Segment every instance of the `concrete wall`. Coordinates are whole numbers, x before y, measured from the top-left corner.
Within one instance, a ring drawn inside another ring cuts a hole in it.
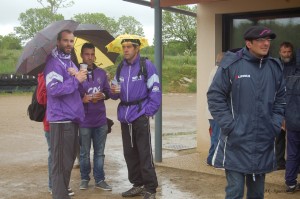
[[[207,105],[206,94],[208,85],[208,77],[211,70],[215,63],[215,55],[222,50],[222,14],[231,13],[237,13],[254,11],[273,10],[279,9],[300,7],[300,0],[226,0],[225,1],[206,3],[202,3],[198,4],[197,17],[197,113],[198,111],[197,120],[197,150],[201,152],[207,152],[209,148],[210,142],[208,131],[209,126],[206,114]]]

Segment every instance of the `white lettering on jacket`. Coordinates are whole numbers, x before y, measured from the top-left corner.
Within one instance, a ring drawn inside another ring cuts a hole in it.
[[[248,74],[244,75],[236,75],[236,79],[245,78],[250,78],[250,75]]]

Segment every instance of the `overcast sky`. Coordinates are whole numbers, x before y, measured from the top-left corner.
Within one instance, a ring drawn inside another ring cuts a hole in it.
[[[75,4],[69,8],[59,9],[58,13],[62,14],[66,19],[70,19],[72,17],[76,14],[85,13],[95,13],[97,12],[102,13],[109,17],[117,19],[123,15],[129,16],[133,16],[137,20],[143,25],[145,35],[151,44],[153,40],[154,30],[154,9],[150,8],[146,6],[139,5],[132,3],[126,2],[122,0],[74,0]],[[0,35],[6,35],[13,32],[13,27],[19,26],[20,24],[18,20],[20,13],[24,12],[31,8],[43,8],[36,0],[0,0]]]

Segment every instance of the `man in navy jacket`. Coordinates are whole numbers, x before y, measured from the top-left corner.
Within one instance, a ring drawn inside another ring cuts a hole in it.
[[[276,169],[276,159],[274,147],[275,143],[275,137],[279,134],[283,118],[285,106],[285,87],[281,64],[278,59],[274,59],[268,55],[271,41],[277,36],[268,28],[261,26],[253,26],[245,31],[244,36],[246,46],[239,51],[234,53],[230,52],[226,53],[221,62],[219,68],[207,93],[209,109],[213,117],[218,123],[221,128],[220,138],[212,162],[213,166],[225,168],[227,182],[226,193],[226,199],[242,199],[244,194],[244,186],[246,181],[247,191],[247,198],[253,198],[260,199],[264,198],[264,192],[265,174]]]

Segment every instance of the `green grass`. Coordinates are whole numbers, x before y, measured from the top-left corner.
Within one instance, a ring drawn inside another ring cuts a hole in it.
[[[163,61],[162,68],[162,85],[163,91],[164,93],[175,92],[183,93],[192,92],[196,92],[196,64],[193,64],[194,60],[197,58],[193,57],[188,59],[186,57],[178,55],[179,56],[165,56]],[[184,77],[189,79],[192,80],[192,83],[184,82],[181,81]]]
[[[8,74],[15,73],[16,67],[16,65],[18,61],[20,54],[21,56],[22,50],[6,50],[0,49],[0,74]]]
[[[187,56],[177,55],[179,56],[165,56],[162,65],[162,87],[163,93],[195,93],[196,91],[196,56],[185,57]],[[114,77],[117,65],[120,63],[121,59],[119,56],[115,66],[111,66],[104,69],[109,73],[110,77]],[[142,54],[141,56],[148,57],[154,64],[154,55],[150,55]],[[186,82],[182,83],[182,78],[185,77],[193,81],[190,83]]]
[[[196,56],[179,55],[173,56],[165,55],[163,59],[162,68],[162,87],[163,93],[168,93],[172,92],[177,93],[196,93]],[[15,67],[22,52],[22,50],[4,50],[0,49],[0,74],[7,74],[15,73],[16,68]],[[116,66],[121,62],[121,57],[119,56],[116,62],[115,66],[104,68],[106,69],[112,78],[116,70]],[[148,57],[154,64],[154,54],[143,54],[143,51],[141,56]],[[191,83],[187,82],[183,82],[183,78],[187,78],[193,81]]]

